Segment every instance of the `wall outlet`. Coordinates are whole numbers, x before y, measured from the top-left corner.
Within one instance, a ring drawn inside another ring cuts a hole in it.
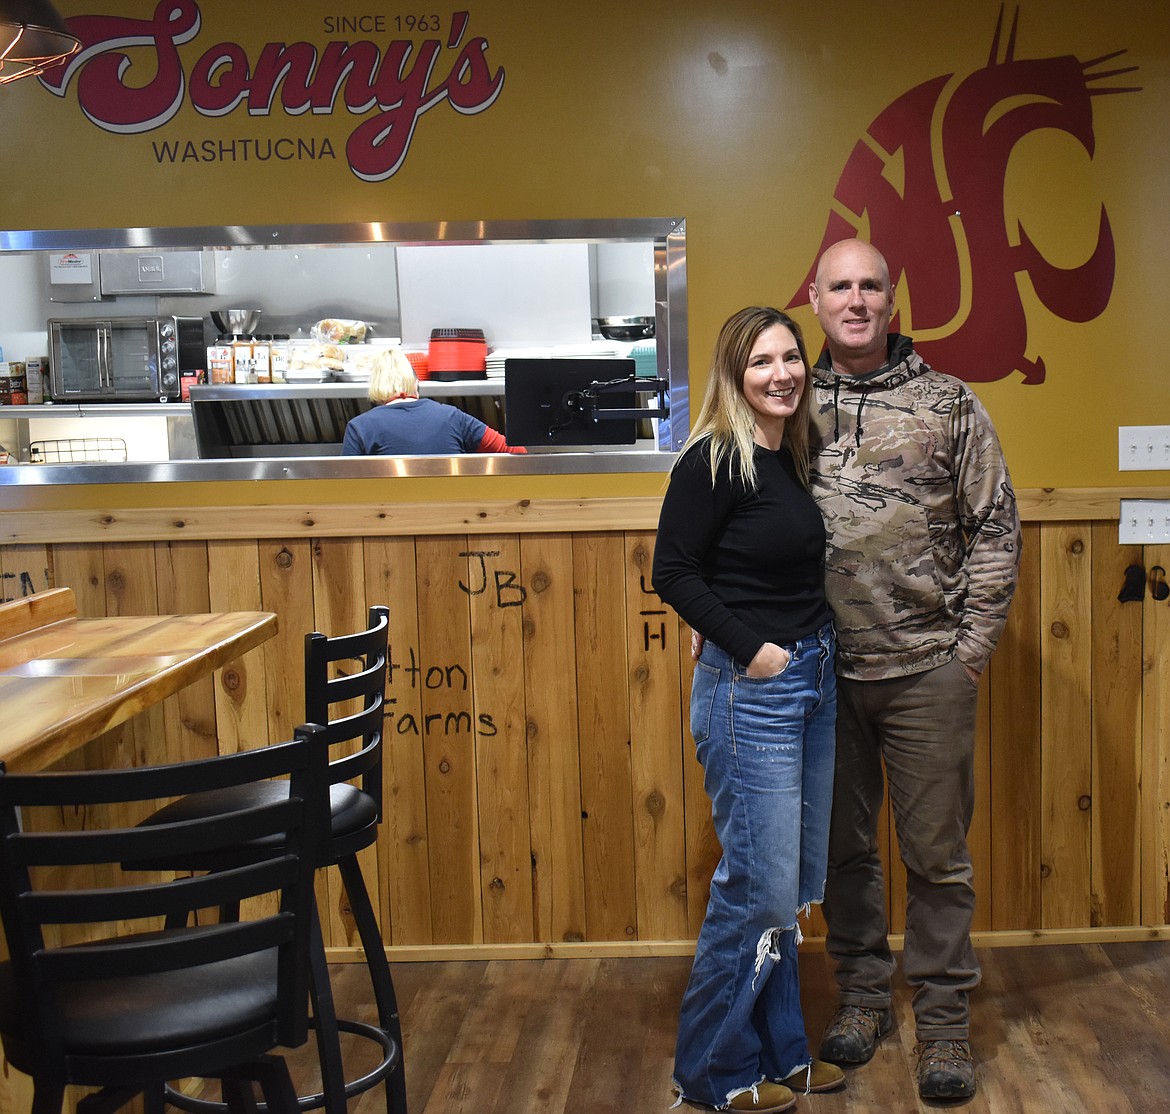
[[[1170,470],[1170,426],[1124,426],[1118,428],[1119,444],[1119,470]]]
[[[1170,500],[1121,500],[1121,515],[1119,527],[1119,544],[1161,544],[1170,543]]]

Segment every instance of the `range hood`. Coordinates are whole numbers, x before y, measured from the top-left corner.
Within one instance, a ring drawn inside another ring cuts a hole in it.
[[[120,295],[214,294],[216,290],[217,254],[213,249],[168,251],[154,250],[106,252],[88,252],[68,251],[47,256],[49,301],[66,303],[93,302]]]
[[[215,251],[158,251],[103,253],[99,255],[100,287],[102,295],[139,294],[171,294],[216,293],[216,266]]]

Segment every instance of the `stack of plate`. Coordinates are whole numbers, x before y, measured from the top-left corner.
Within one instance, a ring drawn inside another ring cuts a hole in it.
[[[550,350],[550,355],[557,358],[585,358],[600,359],[617,358],[619,354],[618,347],[614,342],[606,341],[591,341],[580,344],[555,345]]]
[[[486,358],[486,374],[489,379],[500,379],[504,378],[505,359],[528,358],[547,358],[550,354],[550,349],[546,347],[530,347],[518,348],[500,348],[490,351]]]
[[[486,363],[487,378],[502,378],[504,374],[504,361],[508,359],[525,358],[529,359],[540,358],[591,358],[595,359],[616,358],[620,355],[619,348],[630,347],[609,342],[590,341],[578,344],[567,344],[537,347],[498,348],[488,353]]]

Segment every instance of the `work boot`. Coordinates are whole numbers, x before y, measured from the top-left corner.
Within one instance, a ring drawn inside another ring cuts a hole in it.
[[[867,1062],[873,1056],[877,1040],[888,1033],[892,1025],[892,1016],[889,1008],[879,1009],[846,1005],[838,1008],[825,1029],[819,1053],[821,1059],[840,1064],[858,1064]]]
[[[976,1090],[975,1067],[968,1040],[937,1039],[921,1042],[917,1049],[918,1055],[917,1078],[920,1097],[926,1099],[964,1099],[973,1096]]]
[[[754,1114],[777,1114],[792,1107],[796,1101],[796,1096],[788,1087],[781,1084],[764,1081],[749,1090],[740,1093],[728,1103],[726,1109]]]

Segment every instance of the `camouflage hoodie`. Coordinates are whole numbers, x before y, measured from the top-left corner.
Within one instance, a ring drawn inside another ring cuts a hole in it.
[[[833,372],[827,350],[814,368],[811,487],[827,526],[826,589],[834,613],[839,643],[838,671],[845,677],[869,680],[909,675],[941,665],[955,656],[979,671],[986,665],[1006,620],[1015,585],[1020,549],[1020,528],[1009,474],[990,418],[974,393],[961,381],[933,370],[913,351],[911,338],[890,334],[888,363],[868,377],[854,377]]]

